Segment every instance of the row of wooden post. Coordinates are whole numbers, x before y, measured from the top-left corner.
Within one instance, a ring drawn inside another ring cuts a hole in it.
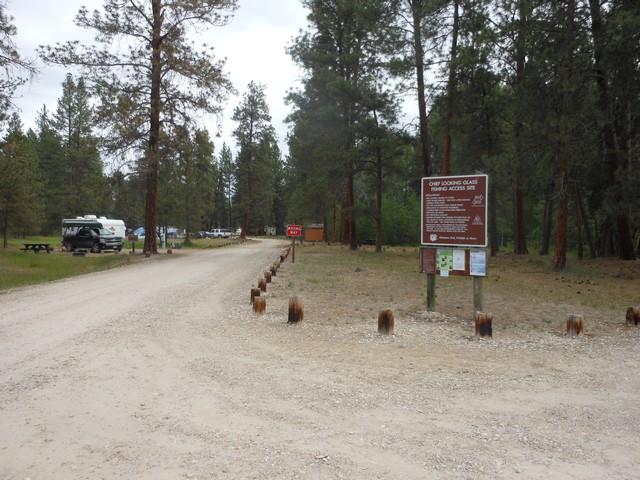
[[[277,272],[281,265],[289,255],[290,247],[280,254],[279,259],[274,262],[269,268],[269,270],[265,271],[263,277],[259,279],[257,288],[251,288],[250,297],[250,301],[253,306],[253,309],[256,314],[263,314],[266,310],[266,298],[260,294],[267,291],[267,284],[272,282],[273,277],[277,276]]]
[[[477,337],[492,337],[492,315],[489,313],[475,312],[475,333]],[[566,322],[566,335],[572,338],[576,337],[583,333],[584,329],[584,320],[582,315],[578,314],[568,314]],[[636,326],[640,325],[640,307],[632,307],[627,308],[625,325],[630,326]]]
[[[264,272],[263,278],[259,279],[258,287],[251,289],[250,301],[256,314],[263,314],[266,310],[266,299],[260,292],[266,292],[267,284],[272,282],[273,277],[277,276],[277,271],[288,256],[291,248],[289,248],[280,254],[279,259],[271,265],[270,269]],[[476,311],[474,316],[476,337],[492,337],[492,314]],[[386,309],[380,311],[378,317],[378,333],[389,335],[394,333],[395,318],[392,310]],[[566,321],[566,334],[572,338],[580,335],[584,329],[584,323],[583,316],[578,314],[569,314]],[[298,297],[291,297],[288,303],[288,323],[297,323],[302,321],[304,317],[304,308]],[[627,308],[625,325],[639,326],[640,322],[640,307],[632,306]]]

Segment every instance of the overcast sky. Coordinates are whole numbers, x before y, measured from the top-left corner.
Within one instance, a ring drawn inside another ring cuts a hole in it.
[[[266,92],[273,124],[276,129],[281,149],[285,149],[287,127],[283,122],[290,110],[284,103],[284,97],[288,90],[299,85],[300,72],[284,50],[301,29],[305,29],[307,12],[297,0],[239,0],[239,7],[231,23],[224,27],[211,28],[203,40],[215,49],[216,58],[226,58],[226,71],[238,92],[238,96],[230,98],[224,114],[221,139],[215,137],[215,120],[207,125],[215,142],[218,154],[224,140],[234,151],[235,144],[231,134],[236,125],[231,120],[232,111],[239,104],[250,80],[266,86]],[[81,5],[86,5],[90,10],[101,9],[103,0],[7,0],[7,10],[18,30],[15,40],[22,57],[36,58],[35,50],[39,45],[76,40],[88,43],[93,39],[94,32],[77,28],[73,21]],[[77,72],[47,65],[38,60],[41,73],[32,83],[21,88],[15,103],[20,109],[20,116],[26,128],[32,128],[38,112],[45,104],[50,112],[55,110],[62,91],[62,83],[68,71],[77,76]]]

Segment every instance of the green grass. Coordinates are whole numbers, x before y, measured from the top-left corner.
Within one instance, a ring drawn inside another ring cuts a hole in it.
[[[43,283],[68,277],[117,267],[129,264],[132,260],[128,254],[114,254],[108,253],[83,257],[65,253],[57,253],[47,254],[43,252],[39,253],[17,251],[13,250],[0,250],[0,291],[21,286]]]
[[[501,326],[513,323],[512,327],[521,328],[525,324],[543,330],[563,321],[566,308],[578,312],[588,309],[597,309],[598,320],[606,319],[613,325],[624,319],[625,307],[640,304],[640,261],[622,261],[612,258],[579,260],[572,258],[563,272],[554,272],[551,267],[551,257],[534,255],[516,255],[505,253],[489,258],[488,276],[484,280],[484,306],[501,319]],[[388,248],[378,254],[368,247],[353,252],[347,248],[308,243],[296,248],[296,261],[288,288],[303,292],[311,309],[322,311],[339,310],[339,314],[347,317],[354,312],[360,313],[381,308],[393,308],[404,314],[424,310],[426,306],[426,275],[418,273],[419,265],[418,248]],[[452,276],[436,279],[436,307],[439,312],[463,318],[472,318],[473,282],[470,277]]]
[[[10,239],[7,249],[0,248],[0,291],[23,286],[43,283],[69,277],[118,267],[127,265],[141,257],[137,255],[129,255],[133,242],[125,241],[123,251],[119,254],[108,252],[97,255],[75,256],[69,253],[60,251],[61,243],[61,236],[30,236],[23,239]],[[231,238],[227,239],[200,239],[192,240],[190,245],[184,245],[180,248],[202,249],[222,247],[238,243],[240,239]],[[49,254],[43,252],[37,253],[20,251],[24,243],[50,243],[56,250]],[[141,254],[144,246],[144,241],[137,241],[135,245],[135,252]],[[183,243],[183,239],[170,239],[167,243],[168,248],[174,243]]]

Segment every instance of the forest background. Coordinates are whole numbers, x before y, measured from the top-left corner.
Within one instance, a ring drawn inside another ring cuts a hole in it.
[[[384,244],[419,244],[420,229],[420,179],[428,175],[489,174],[489,233],[491,254],[504,250],[553,256],[553,269],[565,268],[568,250],[579,256],[614,256],[633,261],[640,252],[640,158],[638,151],[640,96],[640,4],[633,0],[300,0],[309,11],[307,27],[291,42],[288,52],[303,72],[302,87],[289,93],[289,153],[280,152],[263,85],[250,83],[233,116],[235,146],[214,144],[215,133],[202,128],[195,111],[219,114],[233,87],[225,76],[223,63],[188,42],[191,25],[225,27],[238,6],[235,0],[178,3],[159,0],[120,2],[105,0],[103,12],[80,11],[78,23],[97,32],[96,43],[79,52],[76,44],[43,47],[39,53],[46,62],[80,67],[63,82],[56,111],[41,110],[33,128],[26,131],[11,101],[16,87],[27,81],[35,66],[20,57],[19,40],[6,7],[0,1],[0,118],[4,132],[0,145],[0,210],[5,247],[9,236],[59,233],[61,219],[91,213],[123,219],[128,227],[146,225],[148,232],[174,225],[190,235],[215,228],[241,228],[242,236],[264,233],[270,225],[282,234],[287,223],[324,224],[325,241],[357,247],[362,241]],[[402,105],[417,102],[418,119],[406,123]]]

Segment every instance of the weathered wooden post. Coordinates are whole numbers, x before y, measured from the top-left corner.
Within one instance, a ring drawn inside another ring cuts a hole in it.
[[[264,277],[266,281],[266,283],[271,283],[272,279],[272,272],[270,271],[265,271],[264,273]]]
[[[578,314],[569,314],[566,321],[566,333],[572,338],[579,336],[582,332],[584,327],[583,320],[583,316]]]
[[[266,280],[263,276],[263,278],[259,279],[258,284],[258,288],[259,288],[261,292],[266,292]]]
[[[259,297],[260,295],[260,289],[258,288],[251,288],[251,294],[250,303],[253,304],[254,302],[255,297]]]
[[[297,297],[293,297],[289,299],[288,310],[288,323],[297,323],[302,321],[304,317],[304,310],[303,306]]]
[[[492,337],[492,313],[484,313],[480,311],[475,311],[475,333],[476,337]]]
[[[627,308],[626,315],[626,322],[625,322],[627,326],[638,326],[640,323],[640,307],[636,306],[631,306]]]
[[[394,330],[394,314],[392,310],[387,309],[379,311],[378,322],[378,333],[381,334],[392,335]]]
[[[266,298],[261,296],[260,297],[256,297],[254,298],[253,309],[256,314],[262,314],[265,312],[266,308]]]

